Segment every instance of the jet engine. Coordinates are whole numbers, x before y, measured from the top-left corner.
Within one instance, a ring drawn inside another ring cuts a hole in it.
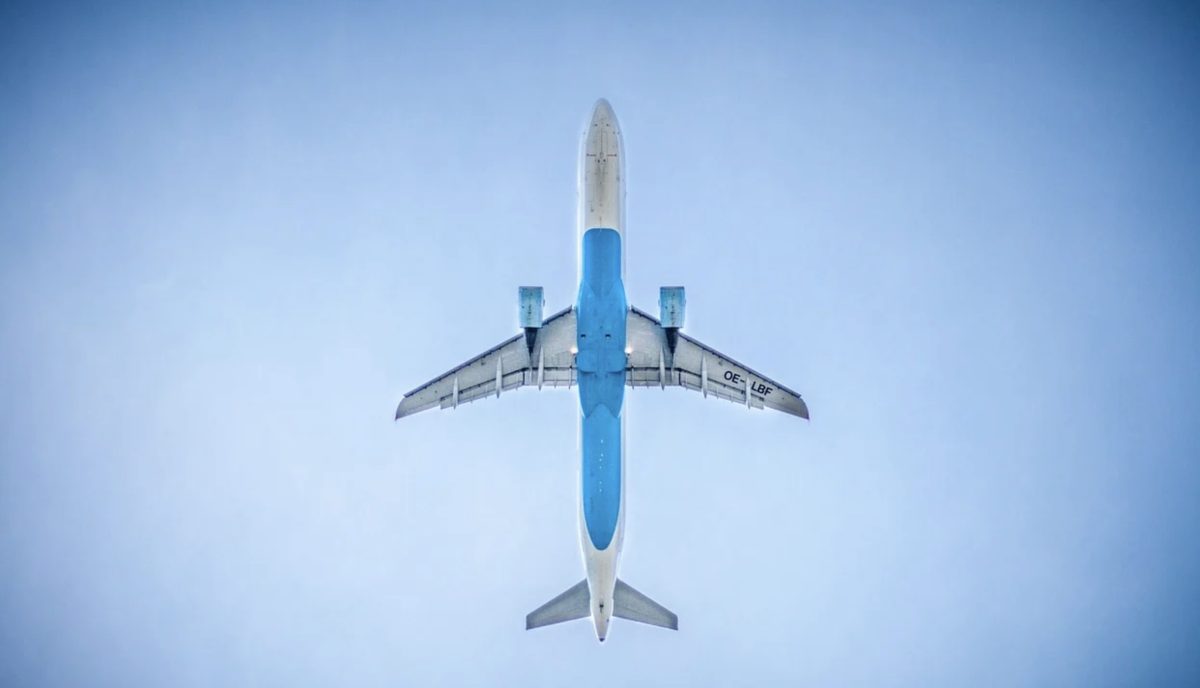
[[[536,339],[537,333],[543,322],[544,299],[543,288],[539,286],[520,286],[518,292],[520,326],[524,329],[527,347],[532,354]]]
[[[669,351],[673,354],[675,350],[679,331],[684,326],[685,308],[686,304],[685,291],[683,286],[667,287],[660,287],[660,322],[665,331]]]

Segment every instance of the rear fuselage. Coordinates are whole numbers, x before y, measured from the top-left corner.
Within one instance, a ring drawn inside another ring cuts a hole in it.
[[[580,510],[581,545],[591,599],[591,613],[599,640],[604,640],[612,614],[617,565],[623,536],[625,452],[623,410],[625,385],[627,302],[624,284],[624,195],[622,139],[617,120],[607,101],[599,100],[586,130],[580,157],[579,196],[580,283],[576,308],[577,323],[576,362],[580,408],[581,489]]]

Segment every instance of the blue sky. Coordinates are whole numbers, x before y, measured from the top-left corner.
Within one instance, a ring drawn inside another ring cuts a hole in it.
[[[9,685],[952,685],[1193,685],[1200,680],[1200,465],[1200,145],[1197,13],[1172,7],[937,4],[877,6],[541,4],[505,10],[461,4],[423,11],[380,4],[211,4],[0,9],[0,512],[0,682]],[[689,333],[805,393],[814,421],[754,412],[673,389],[629,394],[628,534],[621,576],[681,615],[678,634],[618,621],[603,647],[585,622],[525,633],[524,614],[583,577],[577,543],[577,401],[569,392],[529,392],[391,423],[400,393],[516,332],[516,285],[543,284],[551,310],[575,300],[575,162],[581,127],[598,96],[613,102],[628,145],[628,279],[631,302],[652,310],[660,284],[687,285]]]

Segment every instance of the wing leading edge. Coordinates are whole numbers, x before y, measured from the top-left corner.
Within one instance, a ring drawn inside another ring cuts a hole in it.
[[[627,384],[632,387],[677,386],[745,405],[750,408],[770,408],[806,419],[810,418],[808,408],[800,394],[686,335],[678,332],[674,352],[668,345],[666,333],[657,319],[636,308],[631,308],[627,323],[627,340],[630,351],[627,372]]]
[[[405,394],[397,408],[395,418],[399,419],[434,407],[449,408],[524,386],[550,387],[571,386],[575,382],[574,354],[571,350],[575,343],[576,321],[574,309],[569,307],[545,319],[530,349],[525,333],[517,335]]]

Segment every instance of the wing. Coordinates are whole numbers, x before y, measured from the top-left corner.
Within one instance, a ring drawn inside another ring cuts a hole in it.
[[[807,406],[800,394],[681,333],[675,332],[676,342],[673,355],[667,343],[667,333],[657,319],[635,308],[631,308],[627,323],[627,344],[630,349],[626,381],[631,387],[654,386],[679,386],[755,408],[770,408],[807,419],[809,415]]]
[[[549,317],[538,330],[531,350],[526,334],[519,334],[427,383],[405,394],[396,411],[396,420],[434,407],[450,408],[491,395],[525,386],[570,386],[575,382],[574,348],[576,335],[576,318],[573,308],[567,308]]]

